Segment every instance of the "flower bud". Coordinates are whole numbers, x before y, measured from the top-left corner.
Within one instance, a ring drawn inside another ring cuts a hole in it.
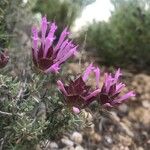
[[[7,64],[9,60],[9,57],[6,51],[2,52],[1,50],[0,53],[0,69],[5,67]]]

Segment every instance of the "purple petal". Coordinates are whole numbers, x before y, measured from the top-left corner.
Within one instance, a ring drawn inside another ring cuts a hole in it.
[[[58,50],[65,39],[66,37],[69,33],[67,30],[67,27],[66,27],[61,34],[58,42],[55,48],[54,49],[55,52]]]
[[[54,40],[55,39],[54,34],[57,28],[56,24],[54,23],[52,23],[51,26],[51,28],[48,34],[48,37],[47,35],[45,42],[46,40],[45,45],[44,57],[46,57],[48,50],[51,46]]]
[[[87,80],[89,75],[93,70],[94,68],[92,62],[87,68],[84,73],[82,78],[84,82],[85,81]]]
[[[52,66],[43,72],[48,73],[58,73],[58,71],[60,68],[59,69],[59,64],[57,63],[53,64]]]
[[[38,32],[36,27],[32,27],[32,31],[33,37],[32,36],[33,42],[34,56],[36,59],[37,60],[38,46]]]
[[[114,83],[116,83],[117,82],[119,78],[122,74],[120,71],[120,68],[116,71],[114,79]]]
[[[122,88],[126,86],[124,85],[126,84],[120,83],[116,85],[116,92],[114,94],[121,92]]]
[[[67,96],[68,95],[66,90],[65,89],[64,84],[59,80],[58,79],[57,84],[59,89],[63,94]]]
[[[73,55],[74,55],[75,51],[76,53],[76,48],[78,47],[74,47],[74,48],[70,50],[70,51],[63,56],[61,56],[63,57],[58,60],[56,58],[57,63],[60,64],[67,60],[67,59]]]
[[[70,46],[72,45],[71,41],[69,42],[67,41],[68,42],[63,49],[61,48],[60,49],[57,55],[56,59],[58,60],[65,56],[73,47]],[[62,47],[64,45],[65,41],[64,41],[61,47]]]
[[[92,97],[96,97],[100,92],[102,90],[98,89],[94,91],[89,95],[85,97],[85,100],[88,100],[92,98]]]
[[[44,49],[45,39],[47,28],[47,19],[48,18],[44,17],[43,16],[41,26],[42,38],[41,39],[43,47]]]
[[[53,37],[47,37],[45,41],[45,44],[44,55],[43,55],[45,58],[48,52],[48,50],[52,44],[55,38]]]
[[[135,95],[136,94],[132,91],[129,92],[117,99],[112,102],[114,104],[121,103],[131,97],[134,97]]]
[[[68,39],[66,39],[62,44],[60,48],[60,51],[64,49],[66,46],[67,44],[68,46]]]
[[[95,69],[94,70],[96,78],[96,88],[99,88],[99,84],[100,76],[100,69],[98,67]]]
[[[113,81],[112,83],[113,79],[110,73],[109,76],[106,72],[105,76],[105,80],[104,83],[107,94],[108,93],[110,88],[113,83]]]

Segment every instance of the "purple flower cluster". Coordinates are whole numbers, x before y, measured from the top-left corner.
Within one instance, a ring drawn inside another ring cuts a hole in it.
[[[86,106],[87,106],[91,103],[96,100],[102,105],[100,106],[108,107],[112,107],[117,105],[128,100],[131,97],[135,96],[134,92],[132,91],[129,92],[121,96],[120,95],[121,92],[124,86],[126,85],[119,81],[119,79],[122,74],[121,75],[120,69],[117,70],[114,75],[106,73],[105,76],[102,87],[100,89],[99,84],[100,74],[100,70],[98,67],[94,67],[93,64],[90,64],[85,71],[83,75],[81,75],[67,85],[66,85],[60,80],[57,81],[58,88],[64,96],[66,105],[74,112],[77,113]],[[58,73],[61,64],[65,62],[67,59],[76,54],[77,50],[77,46],[72,43],[72,41],[69,41],[67,37],[68,37],[69,33],[66,28],[64,29],[59,38],[58,42],[56,42],[56,38],[55,33],[57,29],[57,24],[56,26],[55,22],[48,23],[46,17],[44,17],[43,16],[40,30],[39,30],[35,27],[32,28],[32,35],[33,43],[32,50],[33,62],[36,67],[40,70],[45,73]],[[86,84],[89,77],[89,75],[93,72],[95,75],[96,86],[94,90],[89,86]]]
[[[132,91],[129,92],[122,96],[120,96],[120,94],[122,90],[125,86],[126,85],[121,82],[119,82],[119,77],[122,75],[119,68],[115,73],[114,75],[106,73],[105,75],[105,79],[103,85],[101,89],[101,92],[100,92],[98,101],[102,104],[101,105],[108,107],[112,107],[119,104],[124,102],[130,98],[131,97],[135,96],[134,92]]]
[[[96,68],[91,65],[93,64],[89,65],[83,75],[78,77],[78,78],[73,81],[71,81],[69,85],[64,85],[59,79],[58,82],[57,82],[59,90],[62,92],[65,97],[66,104],[71,108],[72,108],[75,113],[79,113],[81,111],[79,110],[85,107],[89,101],[93,101],[98,94],[99,94],[100,90],[98,87],[98,84],[97,87],[96,86],[95,90],[92,90],[88,85],[87,87],[86,82],[90,73],[93,72],[95,73],[96,79],[96,83],[99,80],[100,72],[99,68]]]
[[[93,102],[93,101],[97,99],[98,102],[103,106],[112,107],[117,105],[125,101],[131,97],[132,97],[136,95],[131,91],[122,96],[120,96],[120,92],[121,92],[123,87],[126,85],[120,82],[119,81],[119,77],[121,76],[120,69],[117,70],[114,76],[110,74],[106,74],[105,77],[102,88],[99,87],[100,71],[100,69],[99,68],[95,68],[91,63],[87,68],[84,74],[73,81],[71,81],[69,85],[64,85],[59,79],[58,82],[57,82],[59,90],[62,92],[65,97],[66,104],[71,108],[72,108],[75,113],[79,113],[81,109]],[[95,72],[96,86],[95,90],[92,90],[88,85],[87,87],[86,82],[91,72]]]
[[[67,59],[76,54],[76,50],[77,46],[76,46],[71,42],[73,41],[69,41],[67,37],[69,34],[70,33],[66,30],[68,29],[66,27],[61,34],[57,43],[58,44],[54,44],[56,37],[55,38],[55,33],[57,29],[57,24],[56,26],[55,22],[48,23],[46,17],[43,17],[42,20],[41,27],[40,31],[35,27],[32,28],[32,36],[33,42],[32,51],[33,61],[36,67],[42,71],[46,73],[58,73],[59,68],[60,70],[60,65],[66,61]]]
[[[99,85],[100,75],[100,70],[98,67],[94,67],[91,63],[87,68],[83,74],[78,77],[73,81],[71,79],[70,84],[66,85],[60,80],[58,80],[57,83],[58,88],[64,96],[66,105],[70,108],[73,112],[78,113],[84,108],[90,104],[94,101],[96,101],[103,107],[113,107],[127,101],[130,97],[134,97],[135,95],[133,91],[130,91],[123,95],[121,95],[122,90],[126,85],[118,80],[122,74],[119,69],[113,74],[109,73],[105,73],[105,77],[101,88]],[[39,70],[45,73],[58,73],[61,64],[71,57],[75,55],[77,51],[77,47],[72,41],[68,39],[69,31],[68,33],[67,27],[63,30],[57,42],[56,39],[55,33],[57,29],[57,25],[53,22],[48,22],[46,17],[43,17],[41,23],[40,31],[35,27],[32,28],[32,40],[33,38],[32,51],[33,63]],[[9,60],[8,54],[4,51],[0,51],[0,69],[6,66]],[[91,73],[95,74],[96,87],[94,89],[87,85],[87,81]]]

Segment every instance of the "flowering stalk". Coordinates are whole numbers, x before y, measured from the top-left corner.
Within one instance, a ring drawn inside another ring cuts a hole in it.
[[[87,68],[83,75],[78,77],[78,78],[73,81],[71,81],[69,85],[64,85],[59,79],[57,82],[59,90],[61,91],[65,98],[65,101],[68,106],[72,109],[74,113],[79,113],[82,108],[88,104],[90,104],[95,98],[98,94],[99,94],[100,90],[98,86],[98,83],[97,85],[95,89],[96,90],[92,90],[88,85],[87,87],[86,82],[88,78],[90,73],[93,72],[94,72],[96,77],[96,81],[99,80],[100,75],[100,71],[99,68],[95,68],[91,63]]]
[[[41,28],[39,32],[38,31],[36,27],[33,27],[32,30],[32,35],[33,42],[32,51],[33,61],[36,67],[42,71],[42,72],[49,73],[58,73],[61,64],[65,62],[67,59],[76,54],[76,52],[77,46],[72,43],[72,41],[69,41],[68,37],[69,33],[67,30],[67,27],[65,28],[61,34],[57,43],[56,43],[55,39],[56,39],[55,33],[57,29],[57,25],[53,22],[51,23],[47,22],[47,18],[45,17],[42,18]]]

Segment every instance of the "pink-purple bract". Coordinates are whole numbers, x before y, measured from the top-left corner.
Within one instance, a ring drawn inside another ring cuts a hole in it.
[[[97,85],[94,91],[93,89],[92,89],[88,86],[86,84],[87,81],[90,73],[93,72],[95,73],[96,79],[96,83],[100,76],[100,72],[99,68],[95,68],[91,63],[87,68],[83,75],[78,77],[78,78],[73,81],[70,82],[69,85],[64,85],[59,79],[57,82],[59,90],[61,91],[65,98],[65,101],[67,105],[71,108],[74,113],[79,113],[82,108],[94,100],[99,93],[100,91],[98,84]]]

